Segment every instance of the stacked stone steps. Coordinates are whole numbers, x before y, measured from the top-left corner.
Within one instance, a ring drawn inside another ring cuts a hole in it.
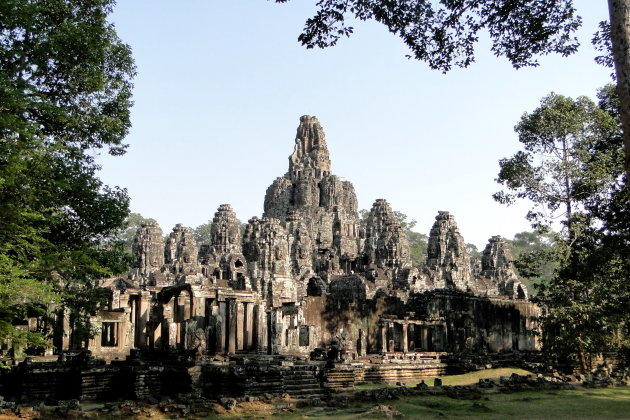
[[[21,384],[21,396],[27,400],[39,400],[44,401],[48,399],[72,399],[80,397],[80,373],[78,369],[53,363],[39,363],[34,366],[31,365],[25,370],[20,379]]]
[[[356,383],[355,368],[352,366],[339,365],[334,367],[326,369],[324,373],[324,387],[333,390],[348,390],[353,389]]]
[[[258,396],[266,393],[271,394],[279,394],[284,392],[284,386],[282,376],[280,371],[271,371],[263,375],[258,375],[254,378],[248,379],[245,385],[245,394],[248,395]]]
[[[447,365],[438,362],[432,364],[393,364],[373,365],[366,368],[364,376],[366,382],[394,384],[398,382],[409,383],[416,382],[431,377],[445,375]]]
[[[365,383],[365,367],[363,363],[353,363],[354,372],[355,378],[355,385],[357,385]]]
[[[302,397],[317,398],[322,396],[326,393],[322,388],[319,380],[316,375],[316,371],[313,366],[305,365],[296,365],[283,372],[284,391],[295,397]]]
[[[81,371],[81,399],[86,400],[108,400],[116,398],[116,393],[121,385],[121,374],[119,369],[104,366]]]
[[[161,367],[148,366],[141,369],[133,369],[128,375],[131,385],[131,393],[133,398],[140,399],[151,397],[159,396],[161,392],[161,378],[160,376],[162,369]]]

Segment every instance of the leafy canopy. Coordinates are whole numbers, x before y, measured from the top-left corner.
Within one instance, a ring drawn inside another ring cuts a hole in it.
[[[511,157],[499,160],[500,171],[496,181],[506,188],[493,196],[498,202],[509,205],[520,199],[530,200],[533,209],[526,215],[536,228],[550,227],[555,220],[560,220],[569,235],[577,233],[571,232],[574,213],[583,209],[585,204],[600,199],[609,192],[610,186],[620,175],[619,171],[611,170],[623,162],[623,152],[620,146],[620,135],[619,124],[611,114],[586,97],[570,98],[552,93],[542,99],[540,106],[531,113],[525,113],[515,129],[524,148]]]
[[[486,30],[492,43],[491,50],[497,56],[505,56],[515,68],[538,65],[535,56],[556,53],[566,56],[575,52],[579,44],[574,34],[581,24],[581,18],[576,15],[572,0],[541,1],[537,0],[445,0],[438,2],[427,0],[394,1],[388,0],[320,0],[316,3],[317,9],[316,15],[306,21],[303,32],[298,39],[307,48],[334,46],[342,37],[349,37],[355,29],[346,23],[352,19],[361,21],[374,20],[382,24],[392,33],[400,37],[411,51],[410,57],[427,62],[431,68],[446,72],[453,66],[466,67],[474,61],[474,49],[482,30]],[[277,3],[285,3],[290,0],[276,0]]]
[[[523,146],[512,158],[501,159],[498,181],[505,189],[494,196],[501,203],[508,204],[524,199],[533,203],[527,217],[539,231],[546,231],[552,240],[548,249],[542,248],[519,257],[519,271],[530,277],[539,275],[541,267],[551,264],[555,267],[550,281],[539,283],[537,299],[545,309],[543,320],[543,344],[548,356],[557,360],[578,359],[582,368],[588,368],[593,355],[600,352],[628,348],[628,326],[630,322],[630,221],[627,208],[628,192],[623,166],[624,160],[616,90],[610,85],[600,91],[598,105],[584,97],[573,99],[554,94],[544,97],[538,109],[524,115],[515,129]],[[562,227],[562,234],[553,233],[553,227]]]
[[[94,153],[105,148],[112,156],[125,153],[124,138],[130,126],[131,83],[135,70],[129,47],[120,41],[107,18],[115,2],[111,0],[6,0],[0,3],[0,340],[29,345],[41,345],[41,335],[26,334],[12,325],[30,315],[39,314],[51,303],[61,303],[71,309],[71,323],[80,330],[99,301],[92,298],[91,279],[117,271],[124,265],[120,248],[113,244],[104,247],[103,242],[120,227],[128,212],[128,196],[124,189],[107,187],[97,176],[98,166],[94,160]]]

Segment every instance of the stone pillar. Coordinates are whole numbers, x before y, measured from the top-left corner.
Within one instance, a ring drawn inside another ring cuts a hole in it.
[[[228,341],[227,350],[230,355],[236,353],[237,345],[237,307],[235,299],[230,299],[227,301],[228,309],[228,320],[227,324],[228,336]]]
[[[147,345],[147,323],[149,318],[150,306],[151,297],[150,292],[141,292],[137,301],[136,313],[137,315],[136,320],[136,328],[135,333],[136,337],[136,341],[135,345],[140,348],[145,348]]]
[[[60,310],[61,323],[62,328],[61,329],[61,350],[70,350],[70,340],[72,332],[70,328],[69,313],[68,309],[64,308]]]
[[[274,308],[271,313],[270,319],[271,327],[269,333],[268,331],[270,345],[269,354],[279,354],[279,348],[280,350],[282,336],[284,332],[282,322],[282,312]]]
[[[179,328],[179,323],[169,321],[168,320],[166,324],[168,329],[168,347],[175,348],[177,347],[178,339]]]
[[[193,296],[192,300],[193,316],[205,317],[205,299],[202,297],[195,297]]]
[[[236,302],[236,313],[239,314],[236,324],[236,350],[244,350],[245,332],[245,317],[244,304],[241,302]]]
[[[151,348],[153,349],[157,348],[161,348],[162,325],[161,323],[156,326],[152,332],[152,339]]]
[[[404,323],[400,326],[402,326],[402,351],[406,353],[409,351],[408,346],[408,323]]]
[[[272,320],[272,314],[271,309],[269,312],[265,312],[266,320],[266,324],[265,322],[266,327],[264,330],[264,335],[265,341],[267,348],[267,354],[273,354],[272,351],[273,346],[272,343],[272,337],[275,332],[276,331],[271,332],[273,328],[275,330],[275,326]]]
[[[363,329],[359,329],[359,336],[357,348],[357,353],[359,357],[365,356],[367,353],[367,342],[366,335]]]
[[[253,324],[252,329],[252,340],[251,345],[253,350],[254,348],[257,352],[262,353],[262,349],[264,341],[261,341],[262,333],[261,334],[262,316],[260,306],[252,304],[253,308],[252,320]]]
[[[248,350],[251,344],[251,340],[249,336],[249,332],[250,330],[248,326],[248,321],[249,323],[251,317],[249,313],[248,314],[248,310],[251,306],[251,303],[243,302],[242,304],[243,310],[243,314],[242,318],[243,322],[243,327],[242,346],[244,350]]]
[[[228,311],[227,310],[227,301],[219,302],[219,314],[217,318],[216,337],[217,335],[217,353],[225,353],[226,351],[227,320]]]
[[[442,328],[443,332],[442,349],[440,350],[444,351],[447,351],[448,347],[448,330],[447,325],[445,325]]]
[[[253,328],[254,324],[253,319],[253,303],[245,303],[244,306],[244,318],[245,318],[244,322],[245,328],[244,326],[245,331],[244,340],[244,348],[247,350],[251,350],[253,347]]]
[[[189,294],[185,291],[184,290],[184,294],[182,296],[182,302],[181,300],[182,306],[181,321],[183,322],[184,320],[189,318],[191,313],[191,302]]]
[[[380,325],[379,327],[380,331],[381,345],[381,352],[386,354],[387,350],[387,329],[385,325]]]
[[[428,351],[429,349],[428,336],[428,327],[426,326],[422,326],[421,329],[421,347],[423,351]]]

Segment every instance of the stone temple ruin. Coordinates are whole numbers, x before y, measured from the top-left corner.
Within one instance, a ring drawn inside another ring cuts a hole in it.
[[[148,392],[166,392],[179,382],[184,388],[197,387],[208,395],[247,394],[276,391],[317,393],[326,388],[347,387],[363,381],[390,382],[413,380],[445,372],[467,356],[538,350],[537,307],[528,301],[528,292],[515,273],[506,241],[493,235],[478,262],[470,259],[453,215],[440,210],[430,233],[425,267],[412,267],[407,236],[386,200],[376,199],[365,222],[360,219],[353,184],[333,175],[324,133],[316,117],[302,116],[286,174],[274,180],[266,191],[263,216],[250,218],[244,229],[229,205],[220,205],[212,219],[211,243],[197,244],[190,229],[177,224],[164,242],[162,229],[155,223],[144,224],[137,232],[133,247],[135,267],[128,277],[102,280],[100,286],[110,291],[109,309],[101,311],[92,320],[100,333],[85,346],[97,358],[111,361],[110,385],[95,386],[103,392],[125,371],[126,383],[135,388],[135,397]],[[76,347],[67,325],[58,347],[66,351]],[[176,356],[187,363],[167,365]]]

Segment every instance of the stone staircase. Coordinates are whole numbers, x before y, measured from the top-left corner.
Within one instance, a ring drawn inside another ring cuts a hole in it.
[[[271,394],[280,394],[284,392],[283,376],[279,367],[273,366],[266,370],[260,371],[247,378],[245,383],[244,390],[245,395],[259,396],[266,393]]]
[[[324,371],[324,377],[323,386],[327,389],[337,391],[349,390],[354,389],[355,385],[357,382],[356,373],[356,369],[354,365],[345,363],[339,363],[331,367],[327,367]]]
[[[288,369],[284,370],[282,375],[284,387],[284,392],[288,393],[293,396],[300,398],[318,398],[325,395],[325,391],[322,387],[318,377],[318,366],[310,365],[296,365],[288,367]]]
[[[396,384],[398,382],[409,384],[431,377],[440,376],[445,374],[447,369],[447,364],[440,360],[445,354],[427,352],[423,353],[386,354],[379,359],[372,358],[369,362],[364,365],[364,382]]]

